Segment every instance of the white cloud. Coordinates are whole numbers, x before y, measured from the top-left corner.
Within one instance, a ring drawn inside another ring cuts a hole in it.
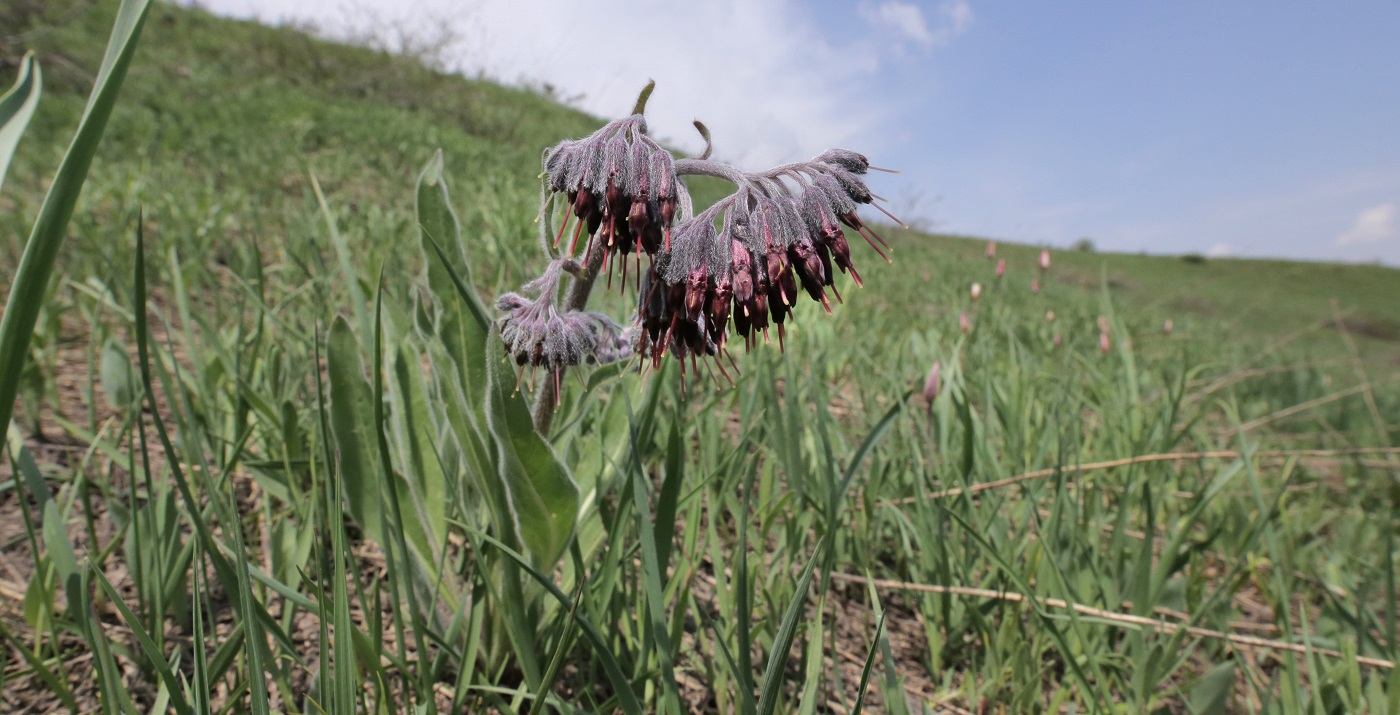
[[[925,48],[945,45],[966,30],[973,20],[973,12],[967,0],[948,0],[939,6],[938,11],[940,22],[936,28],[931,28],[922,8],[914,3],[897,0],[888,0],[877,4],[870,2],[862,2],[859,7],[860,14],[868,22]]]
[[[1207,253],[1208,256],[1212,258],[1218,258],[1230,256],[1233,252],[1232,245],[1223,242],[1214,244]]]
[[[934,37],[920,7],[911,3],[893,1],[878,4],[862,3],[860,10],[861,14],[867,21],[902,35],[906,38],[924,46],[932,45]]]
[[[469,74],[480,73],[510,83],[548,84],[585,111],[609,119],[626,113],[648,78],[658,83],[647,110],[651,132],[664,141],[691,151],[703,147],[690,122],[698,118],[711,129],[716,157],[753,169],[812,156],[836,145],[860,151],[875,160],[893,151],[893,140],[878,128],[889,110],[875,76],[882,60],[899,49],[829,22],[800,0],[722,0],[676,4],[659,0],[619,0],[599,4],[546,0],[484,0],[464,5],[458,0],[422,0],[409,8],[389,0],[309,0],[291,5],[282,0],[202,0],[203,5],[217,12],[284,21],[348,17],[359,9],[382,16],[402,14],[408,27],[431,27],[434,22],[455,28],[460,41],[449,53],[449,65]],[[963,12],[953,8],[944,23],[954,28]],[[913,28],[936,39],[940,29]]]
[[[1396,215],[1397,208],[1395,203],[1386,203],[1363,210],[1357,217],[1352,229],[1336,238],[1335,243],[1339,246],[1366,244],[1373,244],[1391,240],[1397,237]]]

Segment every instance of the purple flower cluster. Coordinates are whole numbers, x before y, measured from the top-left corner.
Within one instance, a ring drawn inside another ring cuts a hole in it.
[[[650,258],[669,248],[670,232],[684,188],[677,180],[672,156],[646,135],[646,123],[641,114],[612,122],[585,139],[561,142],[545,154],[543,166],[550,190],[567,195],[575,227],[568,253],[573,255],[581,232],[586,226],[591,252],[595,240],[605,253],[605,272],[610,259],[623,255],[622,270],[626,271],[626,255],[645,252]],[[554,243],[557,248],[569,223],[562,222]]]
[[[864,155],[834,148],[810,160],[780,166],[761,173],[746,173],[705,157],[678,160],[646,135],[646,120],[638,113],[610,123],[587,138],[561,142],[546,152],[542,162],[545,185],[552,196],[567,196],[565,217],[552,241],[558,248],[571,221],[574,233],[566,255],[573,256],[584,233],[586,250],[582,265],[561,258],[526,289],[540,291],[533,301],[512,293],[502,296],[496,305],[505,315],[498,321],[508,349],[518,364],[544,367],[554,373],[585,360],[610,361],[634,354],[656,367],[667,353],[698,370],[698,359],[726,354],[731,328],[749,349],[775,325],[780,347],[785,348],[785,327],[802,292],[831,312],[831,298],[842,301],[834,281],[838,269],[862,285],[844,229],[854,229],[886,260],[889,246],[857,214],[857,208],[880,198],[870,192],[863,177],[873,168]],[[602,315],[581,311],[596,272],[620,272],[626,290],[628,257],[636,255],[637,309],[634,326],[624,331]],[[728,180],[735,192],[696,215],[681,175],[704,175]],[[572,312],[556,312],[552,300],[563,267],[586,278]],[[640,113],[649,89],[637,103]],[[708,143],[708,131],[696,123]]]
[[[861,177],[871,168],[864,155],[834,148],[811,160],[779,167],[762,174],[741,174],[684,160],[676,164],[679,173],[713,173],[736,182],[737,192],[675,227],[671,250],[660,257],[642,280],[638,308],[639,333],[636,351],[657,364],[666,352],[680,359],[719,355],[726,347],[729,321],[750,349],[760,334],[766,339],[770,325],[776,325],[781,348],[786,324],[801,290],[831,312],[828,290],[838,302],[842,299],[833,282],[838,268],[861,284],[842,225],[858,230],[883,258],[888,245],[856,215],[856,207],[874,199]]]
[[[577,310],[560,312],[554,305],[553,298],[566,261],[553,261],[541,277],[523,286],[526,291],[538,291],[537,297],[530,299],[513,292],[504,294],[497,299],[496,308],[504,314],[497,322],[507,353],[514,358],[523,376],[524,366],[543,367],[550,372],[556,381],[564,368],[595,360],[599,354],[609,355],[617,353],[620,346],[625,345],[622,328],[604,314]]]

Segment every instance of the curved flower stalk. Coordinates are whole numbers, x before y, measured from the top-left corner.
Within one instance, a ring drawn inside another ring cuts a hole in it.
[[[780,349],[785,348],[785,327],[802,292],[831,312],[831,300],[843,301],[835,283],[836,270],[849,274],[858,287],[862,284],[844,228],[855,230],[887,262],[890,247],[856,212],[877,199],[863,179],[870,170],[884,171],[853,150],[831,149],[810,160],[783,165],[760,173],[747,173],[705,157],[678,160],[648,136],[643,110],[650,84],[631,116],[611,122],[587,138],[563,141],[544,153],[542,164],[546,201],[542,217],[556,196],[566,197],[565,216],[552,243],[557,249],[572,224],[572,237],[565,255],[572,257],[584,241],[582,265],[561,258],[524,289],[540,291],[533,301],[511,293],[499,299],[503,335],[518,364],[547,368],[556,379],[546,382],[536,409],[536,426],[544,432],[557,399],[559,372],[586,359],[607,362],[635,355],[654,367],[668,354],[680,360],[683,380],[687,356],[694,371],[700,358],[715,358],[721,374],[730,377],[718,358],[723,353],[737,370],[727,348],[733,330],[749,349],[775,325]],[[637,305],[634,325],[625,331],[599,314],[582,312],[598,273],[619,274],[625,291],[632,256]],[[696,215],[682,176],[715,176],[736,185],[733,193]],[[551,298],[565,269],[577,276],[561,311],[554,311]],[[696,125],[709,144],[708,131],[697,121]],[[899,225],[896,217],[874,204]]]

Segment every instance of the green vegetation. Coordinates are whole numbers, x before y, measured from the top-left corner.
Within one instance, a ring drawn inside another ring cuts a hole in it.
[[[829,317],[810,301],[799,305],[784,355],[772,344],[738,356],[737,390],[720,380],[682,391],[673,365],[641,378],[624,366],[583,369],[569,379],[545,449],[481,305],[541,270],[535,244],[540,150],[602,124],[530,93],[439,75],[407,59],[154,4],[80,197],[52,180],[75,134],[117,15],[114,3],[18,1],[0,8],[6,86],[29,48],[43,70],[43,95],[0,187],[0,278],[11,293],[30,231],[61,242],[52,276],[23,297],[36,318],[25,361],[1,354],[0,377],[20,393],[0,472],[0,709],[227,712],[847,712],[1345,712],[1400,713],[1395,565],[1400,484],[1398,272],[1380,267],[1063,253],[1042,273],[1034,247],[999,245],[1007,274],[998,280],[984,241],[892,231],[892,265],[854,241],[866,288],[840,282],[845,302]],[[41,221],[50,184],[76,205],[66,227]],[[593,303],[622,318],[634,296],[611,294]],[[920,395],[933,363],[942,365],[937,397]]]

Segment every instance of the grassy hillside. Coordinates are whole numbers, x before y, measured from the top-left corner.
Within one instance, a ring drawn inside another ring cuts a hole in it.
[[[1053,252],[1049,271],[1036,268],[1039,246],[998,245],[1007,273],[998,279],[984,240],[882,228],[895,250],[888,265],[851,234],[865,289],[843,280],[833,316],[804,299],[786,343],[735,356],[737,389],[704,377],[682,392],[673,362],[648,378],[605,366],[569,378],[549,442],[581,492],[568,553],[533,577],[500,546],[533,528],[498,455],[544,453],[532,432],[482,416],[524,405],[524,397],[473,372],[448,326],[467,317],[419,230],[443,215],[419,173],[439,149],[462,239],[448,243],[487,304],[544,268],[536,238],[541,150],[603,124],[537,94],[435,73],[408,59],[157,4],[72,222],[32,343],[13,443],[0,466],[0,708],[115,705],[103,683],[122,682],[136,711],[172,701],[168,676],[209,679],[174,701],[258,711],[249,689],[265,688],[277,709],[312,713],[332,701],[361,708],[521,711],[536,702],[560,712],[750,711],[774,696],[780,712],[852,712],[871,666],[866,708],[908,711],[1335,712],[1400,712],[1395,568],[1400,476],[1400,270],[1366,266]],[[46,91],[0,194],[0,285],[8,285],[49,181],[78,122],[115,13],[115,3],[19,1],[1,9],[0,61],[8,74],[25,48],[39,52]],[[54,549],[65,543],[81,558],[90,608],[73,607],[55,573]],[[154,354],[156,381],[146,404],[130,366],[142,341]],[[616,288],[591,303],[625,322],[636,295]],[[260,571],[243,581],[208,566],[225,549]],[[135,283],[137,220],[144,231],[146,286]],[[935,362],[942,382],[931,404],[920,393]],[[151,636],[166,665],[143,651],[138,632]],[[168,422],[173,444],[159,444],[156,414]],[[696,188],[702,201],[726,190],[717,182]],[[194,503],[173,485],[188,474]]]

